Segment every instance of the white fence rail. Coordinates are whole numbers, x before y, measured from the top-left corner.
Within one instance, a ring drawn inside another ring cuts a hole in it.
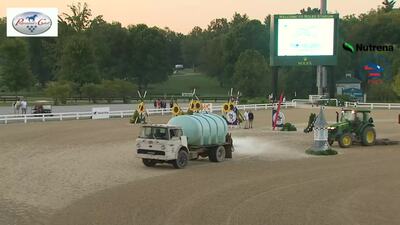
[[[77,120],[84,119],[91,119],[92,115],[91,111],[86,112],[69,112],[61,113],[39,114],[28,114],[20,115],[22,114],[4,115],[0,115],[0,124],[7,124],[11,122],[20,122],[27,123],[31,121],[40,121],[44,122],[49,121]],[[278,106],[276,104],[251,104],[247,105],[237,105],[237,108],[241,110],[255,110],[270,109]],[[122,118],[132,116],[135,110],[124,110],[122,111],[109,111],[110,118]],[[164,115],[172,113],[171,109],[167,108],[168,109],[146,109],[148,115]],[[209,111],[216,112],[220,112],[222,108],[222,105],[212,105]],[[297,104],[295,103],[289,102],[287,103],[283,103],[281,107],[284,108],[295,108]],[[187,111],[187,107],[182,107],[182,110]]]
[[[338,99],[334,98],[318,98],[320,99],[313,101],[315,100],[305,99],[293,99],[292,101],[293,103],[297,103],[298,101],[298,103],[309,104],[314,104],[321,101],[325,101],[327,102],[331,101],[335,101],[336,106],[339,106],[339,102]]]
[[[388,110],[395,109],[400,109],[400,103],[363,103],[349,102],[345,102],[345,106],[348,107],[362,108],[377,109],[390,109]]]

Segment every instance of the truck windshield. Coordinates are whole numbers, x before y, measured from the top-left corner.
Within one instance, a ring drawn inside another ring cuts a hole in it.
[[[167,128],[157,127],[143,127],[140,136],[140,138],[149,139],[160,139],[167,140],[169,139],[168,130]]]

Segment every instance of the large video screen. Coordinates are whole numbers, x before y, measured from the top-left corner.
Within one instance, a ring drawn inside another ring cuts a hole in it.
[[[318,19],[278,19],[278,56],[328,56],[334,54],[334,36],[335,20],[332,18],[322,18]]]
[[[327,65],[337,65],[338,31],[339,14],[312,15],[290,14],[286,14],[284,15],[274,15],[273,20],[271,20],[270,55],[270,62],[271,66],[290,66]]]

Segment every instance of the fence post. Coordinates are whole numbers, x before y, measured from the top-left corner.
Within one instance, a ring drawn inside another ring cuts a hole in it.
[[[46,115],[42,114],[42,122],[45,122],[45,116]]]
[[[60,114],[60,121],[64,120],[63,119],[63,116],[62,115],[64,114]]]
[[[243,109],[245,112],[246,108],[246,105],[243,105]]]
[[[76,120],[79,120],[79,113],[76,113]]]
[[[255,103],[254,105],[254,109],[256,112],[257,108],[257,105]]]
[[[372,102],[370,105],[372,110],[374,107]]]
[[[161,112],[161,114],[164,115],[164,109],[162,107]]]
[[[27,118],[25,114],[24,116],[24,122],[26,125],[27,122]]]
[[[3,117],[5,118],[5,124],[8,124],[7,116]]]
[[[389,103],[388,108],[390,111],[391,107],[391,104]]]
[[[123,118],[124,114],[123,115],[123,111],[121,111],[121,118]]]

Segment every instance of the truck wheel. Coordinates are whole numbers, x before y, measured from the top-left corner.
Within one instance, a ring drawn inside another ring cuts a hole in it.
[[[177,169],[181,169],[185,167],[188,163],[189,158],[188,153],[184,150],[180,150],[178,153],[177,159],[172,161],[173,166]]]
[[[211,150],[209,156],[209,160],[212,162],[220,162],[224,161],[226,152],[224,146],[220,146]]]
[[[361,140],[362,145],[366,146],[370,146],[375,144],[376,138],[376,133],[374,128],[372,127],[367,127],[363,130]]]
[[[352,144],[352,137],[350,133],[346,133],[342,135],[341,134],[341,138],[340,136],[338,143],[339,141],[339,146],[342,148],[347,148],[351,146]]]
[[[144,159],[143,157],[142,161],[145,166],[150,167],[154,167],[156,165],[156,161],[151,159]]]

